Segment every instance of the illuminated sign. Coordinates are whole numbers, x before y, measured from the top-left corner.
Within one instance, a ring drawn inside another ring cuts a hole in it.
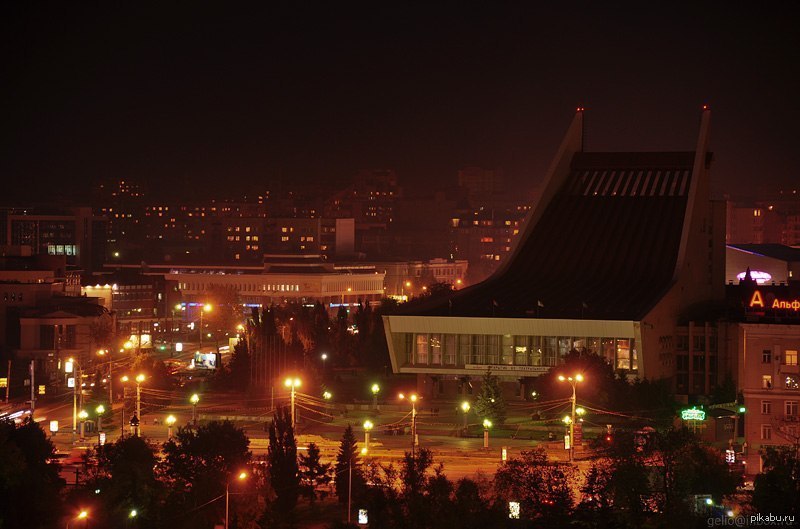
[[[735,463],[736,459],[734,450],[728,448],[725,452],[725,459],[726,463],[731,464]]]
[[[46,393],[46,386],[44,385],[39,385],[38,388],[38,394],[41,395],[45,395]]]
[[[702,410],[694,409],[695,408],[691,409],[681,410],[681,416],[682,420],[686,421],[693,420],[697,420],[701,421],[705,420],[706,412]]]
[[[59,428],[59,421],[57,420],[51,420],[49,423],[49,428],[50,432],[54,434],[58,432]]]
[[[0,388],[6,388],[8,385],[8,379],[5,377],[0,377]]]
[[[369,523],[368,520],[368,511],[365,509],[359,509],[358,514],[358,524],[361,525],[365,525]]]
[[[486,372],[487,368],[491,368],[492,372],[501,372],[503,371],[510,372],[545,373],[550,370],[550,367],[544,366],[532,366],[510,365],[496,365],[474,364],[467,364],[463,367],[468,370],[478,370]]]
[[[755,270],[750,271],[750,277],[755,280],[758,285],[763,284],[771,281],[773,277],[769,273],[761,271]],[[744,280],[748,272],[742,272],[737,275],[737,279],[740,281]]]
[[[509,501],[509,519],[520,519],[520,511],[521,513],[520,503],[515,501]]]
[[[800,299],[788,300],[783,300],[776,298],[770,303],[765,303],[764,299],[760,291],[755,290],[750,300],[749,305],[750,308],[762,308],[760,309],[768,308],[774,310],[787,310],[800,311]]]

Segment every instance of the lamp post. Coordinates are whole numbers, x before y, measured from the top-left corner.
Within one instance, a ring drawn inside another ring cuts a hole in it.
[[[371,386],[371,391],[373,395],[373,408],[377,410],[378,408],[378,401],[377,403],[378,396],[379,391],[380,393],[380,388],[379,384],[375,383]]]
[[[133,379],[136,383],[136,408],[135,417],[141,422],[141,385],[146,379],[146,375],[140,373]],[[127,375],[121,376],[121,380],[124,384],[128,382],[132,379]],[[124,423],[124,402],[123,404],[123,425]]]
[[[416,416],[417,414],[415,405],[418,397],[414,392],[407,397],[412,405],[412,422],[411,426],[412,444],[412,457],[414,456],[416,445],[417,447],[418,441],[416,427]],[[398,397],[403,401],[406,397],[402,392]]]
[[[200,399],[199,395],[196,393],[190,397],[190,401],[192,405],[192,422],[196,427],[197,421],[197,403],[198,405]]]
[[[78,414],[78,418],[80,419],[80,440],[84,440],[85,436],[85,422],[89,415],[88,414],[85,410],[81,410]]]
[[[225,508],[225,526],[224,524],[225,529],[228,529],[229,525],[229,496],[230,480],[226,481]],[[237,479],[241,481],[247,478],[248,476],[246,472],[243,471],[238,474]]]
[[[746,408],[743,406],[739,406],[736,413],[734,415],[734,425],[732,434],[731,443],[730,443],[732,448],[734,447],[737,441],[738,435],[738,425],[740,416],[746,412]]]
[[[365,454],[369,452],[369,448],[370,432],[374,425],[370,420],[366,420],[363,424],[364,431],[365,435],[365,448],[364,452]]]
[[[166,419],[165,421],[168,427],[168,439],[171,439],[173,435],[173,426],[177,420],[175,416],[173,415],[169,415]]]
[[[573,376],[564,377],[563,375],[559,375],[558,380],[563,382],[566,381],[572,386],[571,407],[571,412],[569,424],[569,437],[570,443],[569,452],[570,462],[574,461],[574,430],[576,410],[576,385],[584,380],[583,374],[579,373]]]
[[[326,372],[326,361],[328,357],[327,353],[321,353],[320,357],[322,361],[322,375],[324,379]]]
[[[295,400],[296,388],[300,387],[302,381],[296,377],[294,378],[288,378],[284,381],[286,387],[290,388],[291,418],[291,425],[294,430],[296,426],[296,417]]]
[[[467,401],[463,401],[460,406],[464,414],[463,419],[463,429],[465,434],[468,428],[468,414],[471,408],[470,403]]]
[[[203,322],[203,317],[204,313],[213,311],[213,305],[206,303],[208,304],[203,305],[200,311],[200,334],[199,349],[202,354],[203,338],[204,329]]]
[[[97,415],[97,426],[98,432],[102,431],[102,415],[105,411],[105,407],[102,404],[97,406],[95,410]]]
[[[489,429],[493,426],[492,422],[488,419],[484,419],[483,421],[484,433],[484,449],[488,449],[489,447]]]
[[[97,352],[98,356],[104,357],[108,354],[108,378],[107,376],[108,389],[109,405],[113,404],[113,390],[112,367],[113,362],[111,358],[110,349],[99,349]]]
[[[82,378],[81,367],[79,363],[73,358],[69,358],[65,363],[65,373],[73,373],[73,415],[72,438],[73,443],[77,432],[77,425],[78,407],[82,407],[82,387],[80,386]]]

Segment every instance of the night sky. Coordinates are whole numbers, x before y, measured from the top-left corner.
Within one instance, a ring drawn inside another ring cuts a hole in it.
[[[691,2],[685,4],[657,3],[564,3],[548,8],[489,2],[467,6],[454,2],[432,8],[423,3],[293,3],[292,9],[248,8],[248,4],[225,2],[199,7],[192,2],[108,2],[94,6],[13,1],[0,6],[0,40],[2,47],[2,142],[0,164],[5,200],[28,198],[49,186],[85,193],[97,178],[122,177],[146,182],[154,196],[161,190],[193,196],[229,195],[266,187],[268,181],[304,182],[343,181],[360,168],[394,168],[406,190],[420,192],[453,186],[457,168],[469,164],[503,168],[512,186],[525,191],[540,180],[578,104],[586,107],[588,150],[693,150],[702,103],[711,105],[714,193],[741,197],[768,196],[800,182],[798,126],[800,115],[800,19],[790,3]]]

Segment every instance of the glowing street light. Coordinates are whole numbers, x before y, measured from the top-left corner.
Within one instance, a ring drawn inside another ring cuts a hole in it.
[[[364,421],[363,425],[365,436],[365,444],[363,453],[365,454],[368,453],[369,449],[370,432],[373,427],[373,423],[369,420]]]
[[[290,388],[291,392],[291,425],[294,430],[296,423],[295,396],[296,392],[296,388],[301,387],[301,380],[296,377],[292,378],[286,378],[284,383],[287,388]]]
[[[324,378],[326,371],[326,361],[328,358],[328,354],[323,352],[320,356],[320,357],[322,361],[322,372],[323,378]]]
[[[78,414],[78,418],[80,419],[80,440],[84,439],[85,429],[85,422],[89,415],[88,414],[85,410],[81,410]]]
[[[417,414],[415,405],[417,400],[418,400],[418,396],[414,393],[410,394],[407,398],[402,392],[399,395],[400,400],[405,400],[406,398],[411,402],[412,406],[412,425],[411,429],[412,439],[412,458],[414,455],[415,449],[418,444],[418,440],[416,426],[416,416]]]
[[[102,416],[104,412],[105,414],[105,409],[104,405],[101,404],[96,407],[95,411],[97,415],[97,426],[98,432],[103,430],[102,429]]]
[[[470,403],[467,401],[463,401],[460,406],[464,414],[464,423],[463,428],[465,433],[466,433],[468,426],[468,414],[471,408]]]
[[[230,479],[226,483],[226,492],[225,496],[226,500],[225,509],[225,523],[224,528],[228,529],[229,525],[229,495]],[[237,476],[237,480],[241,481],[245,480],[248,476],[247,472],[241,471]]]
[[[141,422],[141,384],[147,379],[146,374],[140,373],[133,379],[136,383],[136,416],[137,422]],[[131,381],[131,378],[127,375],[123,375],[120,380],[124,383]],[[123,426],[124,424],[124,404],[123,406]],[[136,431],[138,432],[138,428]]]
[[[324,400],[331,400],[333,395],[332,394],[331,392],[326,390],[327,391],[324,391],[322,395]]]
[[[197,408],[197,404],[198,404],[200,399],[199,395],[196,393],[190,397],[190,401],[192,405],[192,422],[196,427],[197,421],[197,413],[196,415]]]
[[[200,311],[200,334],[199,349],[202,354],[204,328],[203,323],[203,317],[204,313],[212,312],[213,307],[210,303],[205,303]]]
[[[137,517],[138,515],[138,511],[135,509],[131,509],[131,510],[129,513],[128,517],[132,519]]]
[[[173,426],[177,420],[175,416],[173,415],[169,415],[166,419],[165,421],[168,427],[168,439],[171,439],[173,435]]]
[[[573,376],[564,377],[563,375],[559,375],[558,380],[562,382],[566,381],[572,386],[571,407],[571,413],[568,424],[570,429],[569,438],[569,454],[571,463],[574,459],[574,433],[576,409],[576,385],[584,380],[583,374],[579,373]]]
[[[492,421],[487,418],[483,420],[484,434],[484,449],[488,449],[489,447],[489,430],[493,425]]]
[[[379,384],[375,383],[371,385],[371,391],[373,395],[373,408],[377,409],[378,406],[377,399],[381,388],[380,388]]]

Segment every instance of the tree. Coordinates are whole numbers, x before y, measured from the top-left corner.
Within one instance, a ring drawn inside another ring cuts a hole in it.
[[[348,500],[349,489],[352,488],[352,497],[358,497],[361,493],[364,487],[364,480],[358,456],[357,442],[353,433],[352,426],[348,424],[343,434],[340,444],[336,459],[335,470],[335,491],[340,503],[346,503]]]
[[[100,497],[105,524],[112,526],[122,526],[126,523],[131,510],[136,509],[139,523],[148,526],[154,526],[160,516],[163,485],[158,479],[154,470],[158,461],[157,448],[139,436],[129,436],[99,447],[96,451],[98,476],[92,487],[102,491]],[[96,521],[102,515],[98,513],[93,516]]]
[[[523,518],[530,519],[538,519],[556,524],[564,522],[572,509],[574,500],[573,487],[577,477],[576,470],[572,465],[548,461],[546,453],[542,447],[529,451],[523,451],[520,457],[511,459],[496,472],[495,479],[495,488],[497,495],[505,501],[519,501]]]
[[[291,418],[291,413],[287,407],[282,407],[277,410],[269,427],[269,444],[267,458],[270,482],[276,496],[275,505],[276,512],[282,515],[290,515],[296,505],[299,493],[300,481],[297,457],[297,450]]]
[[[486,373],[483,378],[480,392],[476,399],[475,408],[476,415],[480,418],[487,418],[495,424],[500,425],[504,423],[506,416],[506,404],[504,400],[497,376],[492,375],[491,368],[487,368]]]
[[[174,513],[186,513],[179,523],[173,522],[179,527],[192,527],[220,520],[224,513],[224,504],[216,501],[200,511],[198,507],[225,493],[226,483],[231,482],[242,469],[248,467],[252,456],[248,448],[250,441],[241,429],[236,427],[229,421],[213,421],[196,429],[188,428],[179,428],[177,434],[163,445],[164,458],[160,467],[159,475],[168,487],[167,510]]]
[[[0,526],[4,529],[54,527],[61,517],[62,505],[60,494],[65,482],[59,477],[60,466],[54,462],[55,448],[39,424],[27,418],[22,424],[17,425],[9,421],[0,421]]]
[[[322,464],[320,460],[320,451],[318,446],[313,442],[309,444],[307,454],[302,454],[299,456],[301,469],[300,473],[301,483],[304,493],[308,498],[313,505],[317,495],[317,487],[322,486],[327,486],[331,480],[331,463]],[[326,493],[322,492],[320,497],[324,500]]]
[[[800,515],[800,461],[793,447],[766,447],[763,457],[763,471],[754,479],[754,490],[752,498],[753,506],[758,512],[793,515]]]

